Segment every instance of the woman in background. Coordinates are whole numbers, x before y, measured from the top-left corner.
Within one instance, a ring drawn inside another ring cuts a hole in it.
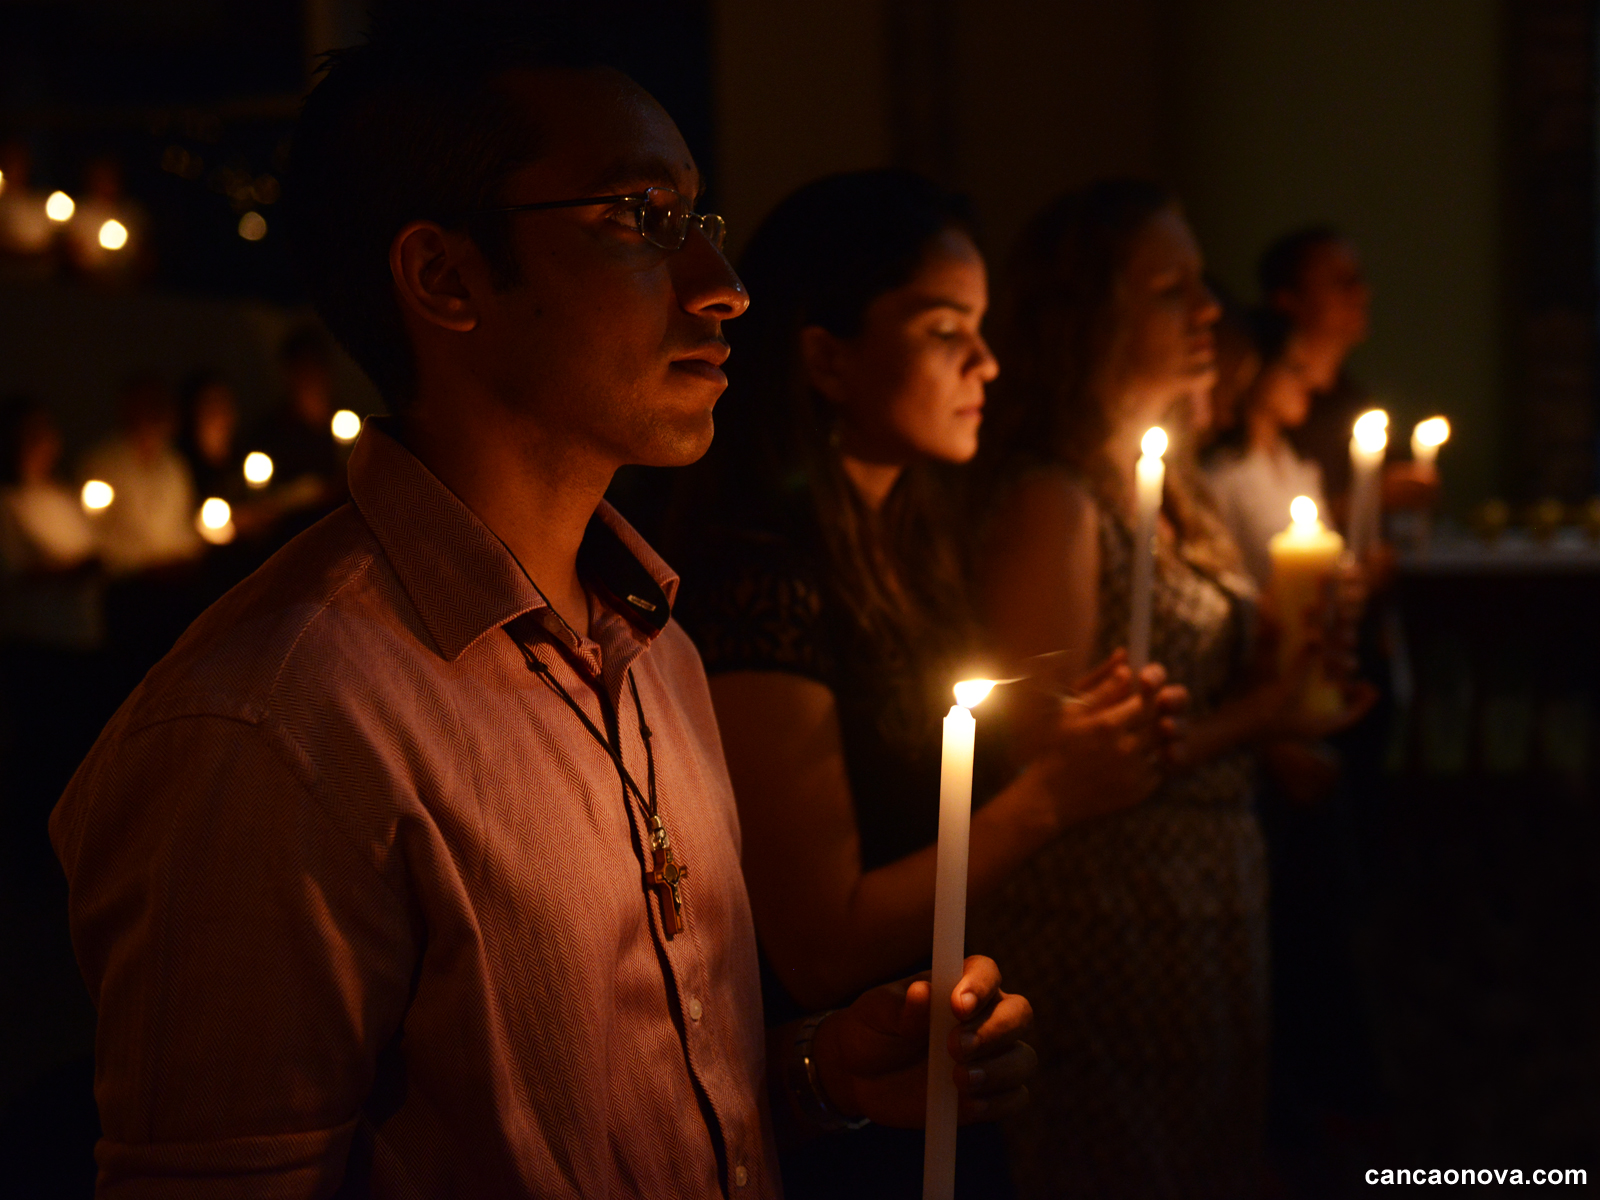
[[[246,485],[242,472],[242,455],[235,450],[235,440],[239,424],[238,404],[233,390],[221,372],[204,370],[187,377],[179,389],[180,430],[177,444],[192,473],[198,497],[221,497],[234,505],[246,497]]]
[[[1206,472],[1211,493],[1221,517],[1239,547],[1244,564],[1261,590],[1270,582],[1271,567],[1268,544],[1271,537],[1289,525],[1289,506],[1297,496],[1306,495],[1316,503],[1323,521],[1334,522],[1323,491],[1321,469],[1315,461],[1300,456],[1287,435],[1307,422],[1313,398],[1305,371],[1288,348],[1271,357],[1239,399],[1239,425],[1211,456]]]
[[[1036,1006],[1041,1067],[1033,1105],[1011,1124],[1012,1165],[1020,1191],[1026,1196],[1245,1197],[1259,1187],[1268,1031],[1265,862],[1251,800],[1252,746],[1268,739],[1322,732],[1295,704],[1305,677],[1262,675],[1253,652],[1254,592],[1231,539],[1178,458],[1169,472],[1157,533],[1151,653],[1189,693],[1193,711],[1174,755],[1179,768],[1146,804],[1073,828],[1015,873],[975,923]],[[1173,196],[1153,184],[1117,180],[1060,198],[1033,219],[1019,240],[1004,297],[999,346],[1009,371],[996,397],[995,496],[985,561],[986,613],[995,643],[1012,659],[1058,650],[1067,670],[1080,669],[1123,644],[1128,631],[1135,462],[1147,427],[1191,418],[1215,380],[1212,328],[1220,312],[1203,279],[1200,250]]]
[[[986,386],[998,369],[980,330],[987,303],[986,274],[963,203],[917,175],[878,170],[832,177],[804,187],[776,208],[753,238],[739,271],[761,302],[731,335],[730,392],[718,405],[718,436],[697,481],[678,615],[703,652],[741,818],[746,878],[764,958],[768,1023],[827,1006],[926,961],[931,941],[941,728],[954,680],[980,673],[952,507],[937,465],[963,463],[975,455]],[[1119,659],[1110,659],[1080,685],[1088,702],[1053,712],[1040,755],[974,815],[971,848],[971,893],[988,893],[1063,829],[1136,802],[1158,783],[1156,752],[1171,728],[1160,716],[1180,702],[1153,668],[1140,683]],[[921,1133],[874,1129],[814,1143],[784,1157],[785,1185],[790,1197],[920,1196]],[[990,1127],[962,1136],[960,1195],[1008,1195],[997,1139]]]

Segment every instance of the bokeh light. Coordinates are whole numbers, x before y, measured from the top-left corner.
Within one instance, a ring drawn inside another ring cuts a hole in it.
[[[52,222],[63,223],[71,219],[76,207],[71,197],[62,191],[55,191],[46,199],[45,210],[47,216]]]
[[[347,409],[338,410],[333,416],[331,423],[332,434],[337,441],[347,444],[354,441],[360,433],[361,427],[361,418],[354,412]]]
[[[1353,432],[1356,443],[1366,453],[1375,453],[1384,449],[1387,444],[1387,429],[1389,418],[1387,413],[1380,409],[1373,409],[1362,414],[1355,423]]]
[[[196,518],[196,527],[203,539],[212,545],[222,545],[231,542],[236,534],[231,518],[231,507],[226,500],[218,497],[209,497],[203,503]]]
[[[1163,428],[1157,426],[1149,429],[1143,436],[1141,443],[1141,448],[1144,455],[1157,458],[1163,456],[1167,449],[1169,444],[1168,436]]]
[[[270,456],[260,451],[253,451],[246,455],[243,464],[243,475],[249,486],[257,488],[263,487],[271,480],[274,470],[274,464]]]
[[[98,234],[98,239],[100,246],[109,251],[116,251],[122,249],[127,243],[129,239],[129,233],[125,225],[115,219],[108,219],[100,227]]]
[[[1415,428],[1413,437],[1418,444],[1428,447],[1439,447],[1449,440],[1450,433],[1450,424],[1444,416],[1436,416],[1419,422]]]
[[[81,502],[84,509],[91,512],[104,510],[110,506],[114,498],[114,491],[109,483],[99,480],[88,480],[83,486],[81,493]]]
[[[267,224],[265,218],[258,212],[251,210],[242,215],[238,224],[238,233],[241,238],[253,242],[262,240],[267,234]]]
[[[1315,526],[1320,518],[1316,502],[1311,498],[1304,495],[1295,497],[1290,506],[1290,513],[1293,523],[1300,526]]]

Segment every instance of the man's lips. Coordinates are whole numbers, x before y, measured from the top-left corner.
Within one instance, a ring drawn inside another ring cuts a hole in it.
[[[673,360],[670,366],[725,387],[728,379],[720,368],[730,355],[730,347],[720,339],[703,345],[687,355]]]
[[[672,369],[681,371],[721,386],[726,386],[727,378],[724,372],[716,365],[708,360],[697,358],[675,359],[671,364]]]

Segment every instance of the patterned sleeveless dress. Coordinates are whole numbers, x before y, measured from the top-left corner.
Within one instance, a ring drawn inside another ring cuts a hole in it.
[[[1252,807],[1252,761],[1240,753],[1171,778],[1142,806],[1074,828],[1031,860],[999,894],[975,913],[968,951],[995,956],[1009,989],[1025,994],[1035,1007],[1040,1068],[1031,1105],[1008,1129],[1012,1170],[1023,1197],[1236,1198],[1252,1196],[1258,1187],[1266,1092],[1268,1036],[1267,881],[1263,841]],[[1240,677],[1253,604],[1247,582],[1212,576],[1164,546],[1155,571],[1151,656],[1190,690],[1194,715],[1213,709]],[[1132,535],[1124,524],[1101,507],[1098,658],[1127,643]]]

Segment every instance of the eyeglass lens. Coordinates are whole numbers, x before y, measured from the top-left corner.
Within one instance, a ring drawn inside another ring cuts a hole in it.
[[[678,193],[665,189],[652,189],[640,215],[640,232],[649,241],[666,249],[676,250],[683,246],[692,222],[697,223],[704,236],[720,251],[725,241],[726,227],[724,220],[715,214],[694,214],[687,203]]]

